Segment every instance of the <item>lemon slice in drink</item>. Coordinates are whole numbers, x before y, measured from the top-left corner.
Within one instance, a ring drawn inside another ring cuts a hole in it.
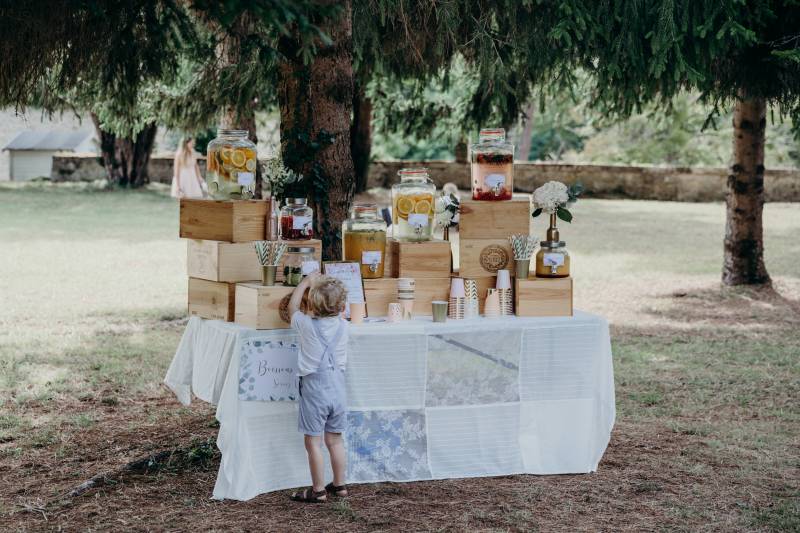
[[[248,159],[245,164],[245,169],[251,172],[253,172],[254,171],[256,167],[256,163],[255,159]]]
[[[246,155],[243,150],[235,149],[231,155],[231,163],[236,167],[243,168],[247,160]]]
[[[413,200],[409,197],[401,196],[397,202],[397,210],[400,215],[405,217],[414,210],[415,205]]]
[[[418,214],[429,214],[431,210],[431,202],[426,199],[425,200],[421,200],[416,203],[414,207],[414,212]]]
[[[220,151],[220,156],[223,162],[229,162],[231,158],[232,150],[230,147],[223,147]]]

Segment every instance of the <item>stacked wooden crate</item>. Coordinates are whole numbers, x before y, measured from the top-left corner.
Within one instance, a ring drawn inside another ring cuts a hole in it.
[[[255,200],[231,200],[225,201],[182,199],[180,203],[180,237],[187,239],[188,314],[205,318],[234,322],[237,314],[237,296],[241,291],[236,285],[244,285],[248,291],[253,284],[260,284],[262,269],[257,257],[253,242],[264,240],[268,232],[268,215],[271,207],[269,201]],[[317,240],[305,241],[286,241],[289,246],[309,246],[314,248],[317,259],[321,258],[321,242]],[[291,287],[277,286],[263,289],[279,293],[291,292]],[[278,280],[283,281],[282,268],[278,267]],[[281,327],[289,326],[282,322]]]

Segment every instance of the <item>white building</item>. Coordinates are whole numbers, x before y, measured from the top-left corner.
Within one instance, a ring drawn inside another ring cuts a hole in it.
[[[63,151],[84,153],[97,151],[93,129],[80,129],[78,130],[26,130],[20,132],[1,149],[9,153],[9,164],[8,171],[9,179],[13,181],[24,181],[36,178],[51,177],[52,159],[54,153]]]

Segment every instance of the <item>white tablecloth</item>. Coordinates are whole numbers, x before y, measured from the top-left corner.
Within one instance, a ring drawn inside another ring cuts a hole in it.
[[[585,473],[595,471],[608,443],[615,417],[613,370],[607,321],[600,317],[576,311],[575,317],[478,319],[432,323],[429,318],[394,324],[377,323],[351,327],[347,376],[350,427],[346,435],[349,482],[406,481],[529,473],[538,474]],[[164,381],[186,405],[193,395],[216,406],[220,429],[217,442],[222,458],[213,497],[246,500],[265,492],[309,484],[309,476],[302,436],[297,430],[296,402],[240,401],[240,358],[264,341],[297,341],[292,330],[259,331],[229,323],[191,318]]]

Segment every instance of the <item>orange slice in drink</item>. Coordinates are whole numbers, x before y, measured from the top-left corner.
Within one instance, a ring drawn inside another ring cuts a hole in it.
[[[406,196],[400,196],[397,201],[397,208],[398,212],[401,216],[406,217],[414,210],[415,205],[414,200]]]
[[[256,167],[256,163],[255,159],[247,159],[245,166],[246,170],[252,172],[254,171]]]
[[[244,151],[240,149],[234,149],[231,154],[231,162],[234,166],[239,168],[243,168],[246,163],[247,159],[246,155]]]
[[[225,162],[229,162],[231,160],[232,148],[228,147],[223,147],[220,151],[220,155],[221,159]]]
[[[422,199],[417,202],[414,207],[414,213],[419,214],[430,214],[432,203],[427,199]]]

